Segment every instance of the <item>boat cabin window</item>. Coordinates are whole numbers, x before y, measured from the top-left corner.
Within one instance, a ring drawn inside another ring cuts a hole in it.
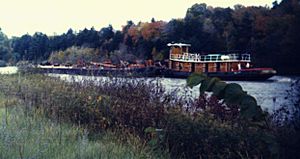
[[[182,47],[182,52],[184,53],[188,53],[188,47]]]
[[[202,55],[195,53],[189,53],[189,50],[190,44],[174,43],[176,44],[169,44],[167,45],[171,47],[170,52],[170,60],[176,60],[190,62],[222,62],[226,61],[231,62],[240,62],[238,61],[245,62],[250,62],[250,54],[245,53],[243,54],[237,53],[231,52],[233,53],[223,55],[221,54],[215,53],[206,55]]]
[[[250,54],[242,54],[242,60],[250,61]]]
[[[211,61],[216,61],[217,60],[217,56],[211,56]]]
[[[180,47],[176,47],[174,45],[171,49],[171,54],[181,54],[181,51]]]
[[[210,61],[211,56],[205,56],[204,59],[204,61]]]

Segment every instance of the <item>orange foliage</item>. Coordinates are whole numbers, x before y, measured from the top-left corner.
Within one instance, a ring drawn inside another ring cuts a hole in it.
[[[137,43],[140,37],[141,37],[145,40],[149,40],[153,38],[160,37],[162,32],[163,28],[167,23],[162,21],[156,21],[158,22],[147,23],[149,22],[144,23],[140,23],[137,25],[133,25],[129,27],[126,33],[126,28],[125,30],[123,26],[123,32],[125,32],[125,42],[127,38],[130,37],[132,38],[133,43]]]
[[[143,23],[141,27],[141,34],[143,38],[143,39],[148,40],[152,38],[159,37],[160,37],[161,33],[161,32],[163,28],[166,24],[166,22],[160,21],[156,21],[158,22],[147,23]]]
[[[135,44],[138,40],[140,35],[140,32],[137,26],[132,26],[128,29],[128,33],[127,33],[132,39]]]

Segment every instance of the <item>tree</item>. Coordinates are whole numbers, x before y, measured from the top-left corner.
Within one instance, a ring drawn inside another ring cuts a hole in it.
[[[12,45],[13,45],[14,52],[18,53],[20,56],[20,60],[29,60],[28,57],[29,56],[28,53],[32,39],[33,38],[29,35],[28,34],[24,35],[19,38],[17,38],[13,39]]]
[[[32,36],[27,34],[10,40],[0,30],[0,59],[16,61],[17,60],[24,60],[39,61],[48,58],[51,52],[56,52],[63,51],[74,46],[88,48],[92,48],[99,51],[100,54],[108,58],[110,54],[121,57],[126,56],[135,58],[123,58],[126,59],[146,59],[153,58],[153,52],[161,54],[165,57],[168,57],[169,51],[165,44],[172,42],[190,43],[192,46],[190,51],[201,53],[217,52],[226,50],[231,51],[236,50],[252,52],[252,59],[255,66],[273,67],[280,72],[292,72],[300,73],[295,67],[300,59],[300,45],[298,44],[300,40],[300,35],[298,31],[300,27],[300,9],[299,0],[282,0],[280,3],[275,1],[272,8],[264,7],[247,7],[240,5],[235,5],[234,9],[228,8],[214,8],[209,6],[204,3],[200,4],[195,4],[187,9],[185,17],[178,19],[173,19],[168,22],[158,21],[152,18],[150,22],[140,22],[136,25],[131,21],[127,21],[120,32],[115,30],[110,26],[102,28],[98,31],[93,28],[88,29],[86,28],[76,33],[71,29],[62,35],[48,36],[42,33],[36,33]]]
[[[29,60],[40,61],[47,59],[49,55],[48,52],[48,39],[47,35],[46,35],[42,33],[38,32],[34,34],[32,38],[31,44],[29,48],[29,52],[28,57]]]
[[[0,29],[0,60],[8,61],[11,57],[12,56],[11,53],[12,53],[11,51],[10,42],[7,36],[2,32],[1,27]]]

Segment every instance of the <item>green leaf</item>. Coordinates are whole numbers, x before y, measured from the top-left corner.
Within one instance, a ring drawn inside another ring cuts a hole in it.
[[[147,143],[151,146],[156,146],[158,143],[158,139],[152,139]]]
[[[217,78],[210,78],[205,76],[205,75],[197,73],[193,73],[187,80],[187,84],[190,88],[191,87],[195,86],[201,83],[200,88],[200,94],[202,94],[207,91],[209,92],[213,92],[213,95],[217,97],[219,99],[224,99],[225,103],[228,104],[239,105],[240,107],[240,115],[241,117],[246,119],[250,119],[254,122],[260,121],[264,121],[265,115],[260,106],[258,106],[255,98],[247,94],[247,92],[243,91],[242,87],[239,84],[233,83],[228,84],[224,82]]]
[[[238,84],[234,83],[230,83],[229,85],[228,83],[225,89],[225,94],[228,96],[232,96],[238,94],[243,93],[242,87]]]
[[[195,86],[199,85],[202,81],[206,79],[208,77],[204,74],[198,73],[194,73],[190,75],[187,80],[187,86],[191,88],[193,88]]]
[[[220,81],[218,82],[216,82],[212,89],[213,95],[217,96],[219,99],[224,98],[225,87],[227,86],[226,82]]]
[[[257,121],[261,121],[265,119],[266,115],[266,112],[263,111],[261,107],[262,106],[257,105],[257,112],[255,116],[255,120]]]
[[[258,108],[257,103],[255,98],[249,95],[245,95],[242,99],[240,104],[241,112],[240,110],[241,116],[241,117],[245,118],[252,119],[259,113],[259,114],[261,113]]]
[[[257,106],[257,102],[255,98],[254,97],[249,95],[245,95],[242,99],[241,104],[241,109],[246,109],[246,108],[251,106],[256,107]]]
[[[239,105],[244,95],[245,97],[245,94],[244,93],[240,93],[238,94],[233,95],[229,96],[226,96],[226,93],[225,96],[224,101],[228,104]]]
[[[242,88],[239,84],[234,83],[228,84],[227,84],[226,88],[225,86],[224,99],[227,104],[240,104],[241,101],[244,95],[246,95],[246,94],[242,89]]]
[[[202,82],[200,88],[200,94],[202,94],[206,91],[212,91],[212,89],[216,82],[218,82],[221,80],[218,78],[208,78],[203,81]]]
[[[146,133],[152,133],[156,132],[156,128],[151,127],[147,127],[144,131]]]

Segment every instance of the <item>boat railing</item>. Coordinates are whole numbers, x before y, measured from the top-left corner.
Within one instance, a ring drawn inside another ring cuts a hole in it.
[[[217,54],[212,54],[204,55],[188,53],[184,53],[182,54],[171,54],[170,56],[170,60],[174,60],[184,62],[226,62],[251,62],[250,54],[229,54],[225,55]]]

